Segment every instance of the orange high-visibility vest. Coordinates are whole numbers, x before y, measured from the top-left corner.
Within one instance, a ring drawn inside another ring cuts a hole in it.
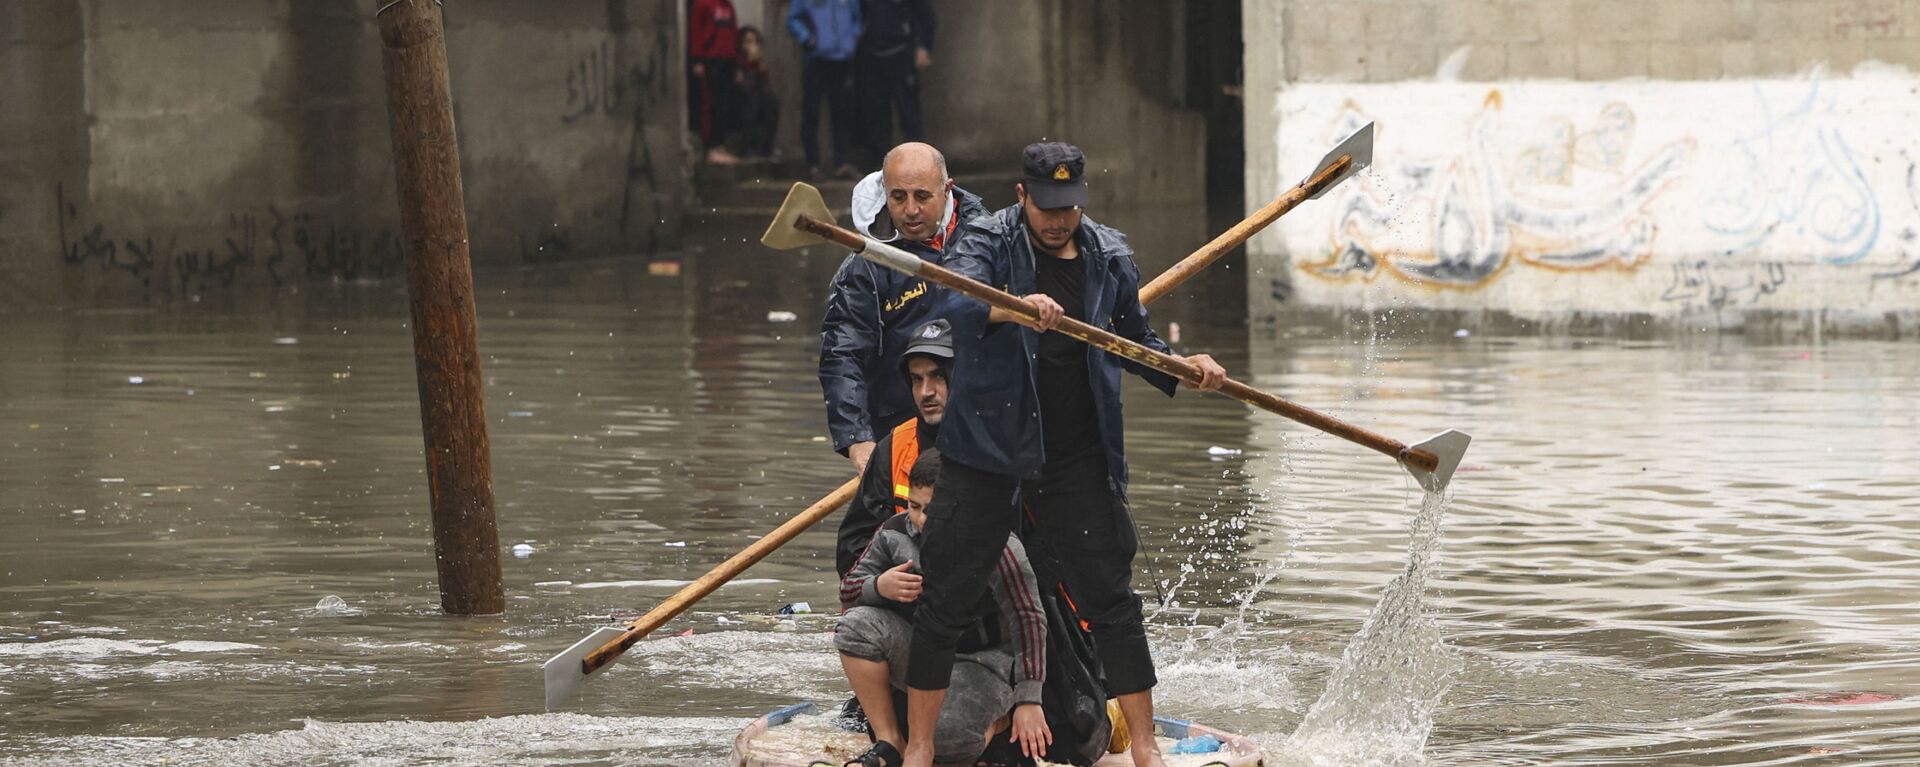
[[[915,417],[902,423],[892,429],[891,468],[894,495],[903,503],[908,499],[910,491],[910,475],[912,467],[920,453],[917,427],[919,418]],[[904,510],[905,506],[896,506],[896,513]]]

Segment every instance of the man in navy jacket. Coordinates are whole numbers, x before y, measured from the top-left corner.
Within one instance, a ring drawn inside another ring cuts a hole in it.
[[[1034,536],[1059,560],[1048,589],[1064,587],[1093,634],[1109,683],[1132,732],[1150,733],[1154,676],[1129,569],[1138,544],[1125,500],[1126,478],[1119,383],[1123,367],[1172,395],[1175,379],[1047,330],[1068,315],[1167,354],[1171,350],[1152,330],[1138,296],[1140,277],[1124,234],[1086,218],[1085,159],[1078,148],[1062,142],[1027,146],[1018,204],[965,224],[949,249],[946,268],[1024,297],[1040,314],[1033,322],[944,290],[943,317],[951,323],[957,353],[938,445],[945,458],[934,497],[927,509],[927,539],[941,542],[922,551],[923,589],[909,657],[909,745],[905,754],[907,767],[929,766],[932,746],[914,734],[931,730],[943,702],[957,637],[977,616],[987,573],[1018,516],[1017,504],[1024,499],[1035,520]],[[1199,390],[1218,390],[1227,374],[1208,354],[1184,358],[1203,372]],[[1150,739],[1141,738],[1131,751],[1137,767],[1164,767]]]
[[[863,471],[879,437],[915,415],[916,408],[907,383],[897,367],[916,330],[939,315],[936,307],[942,300],[923,279],[907,276],[850,254],[833,279],[823,324],[819,372],[833,447],[852,461],[856,471]],[[936,264],[945,262],[943,254],[960,224],[986,212],[979,198],[953,184],[941,153],[925,143],[902,144],[887,155],[882,172],[856,186],[853,203],[854,221],[864,234],[888,242]]]

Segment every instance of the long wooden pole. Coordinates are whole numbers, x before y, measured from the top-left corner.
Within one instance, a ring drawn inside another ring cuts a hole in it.
[[[716,567],[631,623],[622,635],[588,654],[582,661],[582,673],[590,674],[614,660],[636,642],[780,547],[850,501],[858,489],[860,478],[856,477]]]
[[[841,245],[881,265],[934,282],[975,299],[1029,319],[1038,317],[1032,305],[1023,299],[881,243],[872,243],[854,232],[808,215],[800,215],[794,226]],[[1339,420],[1229,378],[1219,393],[1369,448],[1422,471],[1433,472],[1440,460],[1436,454]],[[1200,371],[1180,358],[1163,353],[1084,322],[1068,317],[1061,320],[1054,330],[1121,357],[1155,369],[1196,385],[1201,381]]]
[[[454,615],[482,615],[503,613],[505,602],[490,469],[490,450],[485,419],[466,217],[448,75],[442,12],[433,0],[378,0],[377,16],[383,47],[392,143],[406,257],[415,356],[432,512],[434,546],[443,610]]]
[[[1324,188],[1336,182],[1352,163],[1351,156],[1342,155],[1339,159],[1288,190],[1249,217],[1162,273],[1140,290],[1140,299],[1144,303],[1157,299],[1256,234],[1293,208],[1317,194]]]

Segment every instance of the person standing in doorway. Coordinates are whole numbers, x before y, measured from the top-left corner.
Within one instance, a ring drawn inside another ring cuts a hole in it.
[[[863,0],[863,31],[858,48],[857,64],[864,156],[875,157],[893,144],[892,125],[897,112],[902,139],[908,142],[925,141],[920,105],[920,75],[932,62],[931,53],[934,41],[934,15],[930,0]]]
[[[826,101],[831,122],[832,159],[835,177],[855,179],[859,174],[848,158],[855,117],[854,92],[854,57],[862,30],[862,16],[859,0],[793,0],[788,16],[788,28],[804,49],[801,135],[809,176],[815,178],[822,176],[818,134],[821,102]]]

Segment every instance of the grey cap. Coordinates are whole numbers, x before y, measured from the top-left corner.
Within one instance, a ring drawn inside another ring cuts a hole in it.
[[[937,319],[925,323],[916,329],[910,342],[900,356],[900,365],[904,374],[908,359],[917,354],[930,356],[943,360],[952,360],[954,356],[951,325],[946,319]]]

